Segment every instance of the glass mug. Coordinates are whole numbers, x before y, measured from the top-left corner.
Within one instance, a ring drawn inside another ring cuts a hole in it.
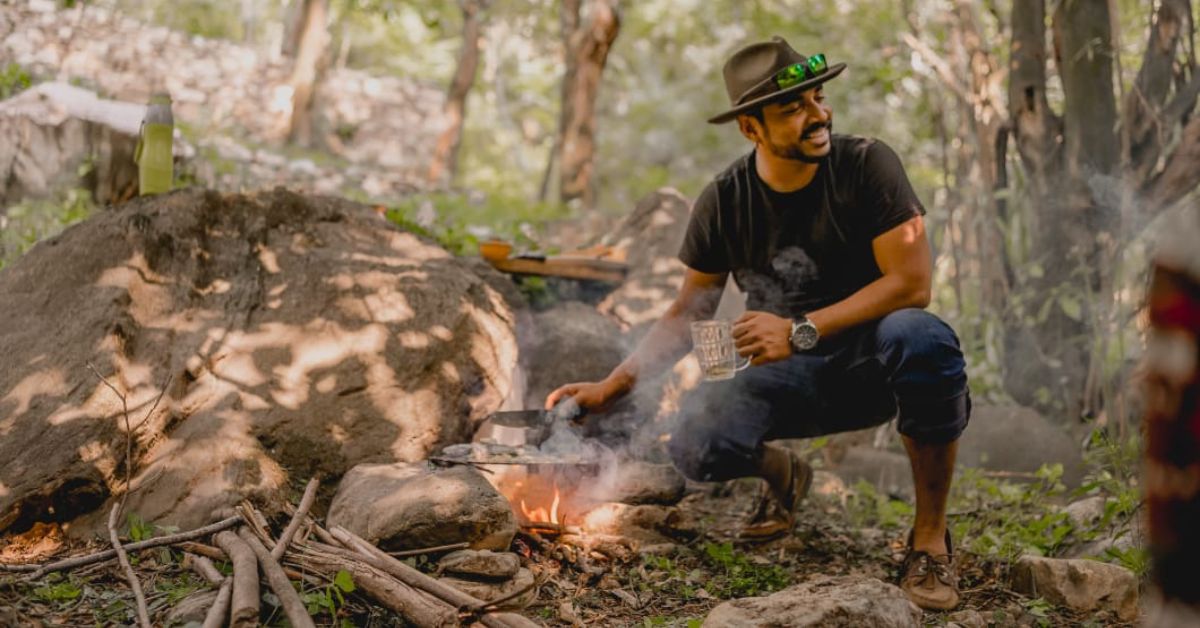
[[[750,366],[750,359],[740,359],[737,353],[732,335],[732,322],[723,320],[706,320],[691,322],[691,331],[694,352],[699,362],[704,380],[709,381],[718,381],[733,378],[736,373]]]

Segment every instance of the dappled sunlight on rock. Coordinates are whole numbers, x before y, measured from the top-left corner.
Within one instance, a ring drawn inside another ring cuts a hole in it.
[[[55,504],[85,504],[89,510],[123,488],[126,438],[120,398],[85,368],[89,361],[130,401],[137,479],[130,507],[150,521],[160,518],[180,525],[202,522],[241,496],[273,494],[298,477],[341,475],[360,461],[417,461],[444,445],[469,439],[473,426],[511,396],[518,355],[513,310],[491,283],[508,280],[382,222],[370,207],[336,199],[303,197],[282,190],[256,195],[221,195],[193,189],[123,204],[62,233],[54,247],[39,245],[0,274],[0,293],[15,295],[0,304],[0,315],[12,321],[19,333],[0,336],[4,350],[20,368],[0,371],[0,476],[0,512],[21,512],[0,518],[0,532],[18,518],[34,522]],[[86,535],[104,524],[97,515],[71,528],[71,534]],[[44,290],[45,276],[57,277],[60,288]],[[70,317],[46,317],[47,311],[72,313]]]
[[[66,393],[68,388],[65,375],[60,369],[51,369],[47,371],[37,371],[20,380],[0,401],[5,402],[12,401],[16,403],[11,415],[0,423],[0,436],[8,431],[16,417],[27,412],[38,396],[58,396]]]

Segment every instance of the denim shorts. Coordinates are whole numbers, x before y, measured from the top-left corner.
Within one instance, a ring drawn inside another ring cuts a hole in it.
[[[682,402],[679,420],[667,447],[678,469],[693,480],[720,481],[754,474],[766,439],[804,438],[876,426],[898,416],[898,431],[920,443],[948,443],[957,439],[967,425],[971,407],[963,356],[954,330],[941,319],[921,309],[903,309],[820,342],[817,348],[771,364],[749,368],[729,380],[701,383]]]

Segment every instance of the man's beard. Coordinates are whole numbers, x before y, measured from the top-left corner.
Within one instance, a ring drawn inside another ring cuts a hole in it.
[[[822,129],[827,129],[832,136],[832,121],[828,122],[809,125],[798,140],[790,144],[781,144],[774,141],[769,132],[764,125],[768,149],[771,154],[778,158],[806,163],[819,163],[825,155],[813,155],[805,152],[802,146],[805,137]]]

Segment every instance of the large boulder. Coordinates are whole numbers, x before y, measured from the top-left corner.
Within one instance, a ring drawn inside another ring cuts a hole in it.
[[[392,464],[367,464],[356,466],[342,479],[327,518],[329,526],[341,526],[372,543],[391,550],[419,549],[468,542],[472,549],[507,550],[516,532],[516,519],[509,502],[474,468],[465,466],[446,469],[433,469],[422,463],[415,464],[396,463]]]
[[[277,498],[290,479],[301,482],[312,475],[339,476],[360,462],[416,461],[448,443],[468,441],[476,424],[513,394],[518,352],[510,306],[477,272],[439,247],[391,226],[366,206],[339,199],[301,196],[282,190],[254,195],[227,195],[191,189],[135,201],[104,212],[40,244],[0,273],[0,349],[6,364],[0,378],[0,531],[41,521],[65,521],[100,505],[123,488],[127,465],[135,471],[128,509],[151,521],[188,527],[208,522],[221,510],[247,497]],[[126,429],[133,429],[132,460],[126,456]],[[127,415],[116,392],[128,399]]]
[[[533,314],[531,327],[522,333],[523,338],[521,350],[523,370],[527,377],[525,403],[527,408],[542,408],[547,394],[563,384],[580,381],[599,381],[624,359],[626,352],[619,327],[587,304],[576,302],[562,302],[549,309]]]
[[[899,588],[876,579],[856,576],[835,577],[819,576],[768,596],[737,599],[717,606],[704,621],[701,628],[798,628],[803,627],[826,628],[915,628],[921,625],[922,613]]]
[[[1032,409],[1020,406],[976,404],[968,426],[959,441],[958,464],[992,470],[1026,473],[1036,472],[1042,465],[1061,463],[1063,467],[1063,482],[1069,486],[1077,486],[1082,480],[1086,467],[1082,459],[1082,447],[1061,427],[1052,423]]]

